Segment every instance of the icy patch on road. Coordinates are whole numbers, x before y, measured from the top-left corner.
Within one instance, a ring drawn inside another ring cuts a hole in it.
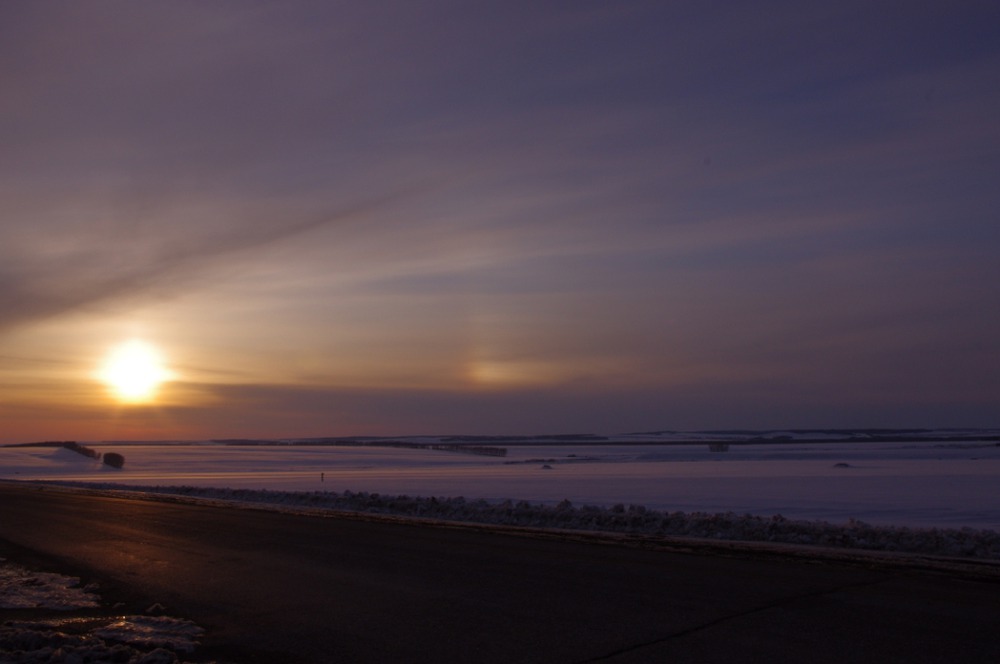
[[[24,664],[74,664],[111,662],[125,664],[184,664],[176,652],[191,652],[196,644],[190,623],[169,618],[152,618],[140,616],[119,618],[114,624],[102,629],[91,629],[93,620],[79,619],[29,621],[8,621],[0,625],[0,662]],[[130,628],[121,626],[130,624],[135,621],[141,621],[140,632],[158,632],[160,644],[153,640],[129,639]]]
[[[203,634],[204,630],[191,621],[167,617],[130,616],[119,619],[103,628],[93,632],[97,637],[142,647],[168,648],[175,651],[191,653],[197,645],[197,638]]]
[[[98,606],[98,597],[88,588],[80,588],[78,578],[49,573],[31,571],[0,559],[0,609],[31,609],[38,608],[65,611]]]
[[[126,664],[175,664],[180,662],[177,653],[190,653],[194,651],[204,630],[190,621],[164,616],[140,616],[90,617],[28,620],[8,620],[0,624],[0,664],[73,664],[112,662]],[[0,558],[0,609],[15,610],[44,610],[66,612],[100,607],[99,597],[91,586],[80,588],[78,578],[53,573],[32,571]]]

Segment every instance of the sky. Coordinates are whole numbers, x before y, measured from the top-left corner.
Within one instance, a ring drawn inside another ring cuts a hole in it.
[[[995,2],[623,2],[302,1],[38,2],[0,5],[0,442],[58,439],[95,440],[434,434],[519,434],[748,428],[1000,426],[1000,182],[1000,6]],[[157,350],[164,380],[149,399],[125,400],[100,378],[106,356],[131,339]]]

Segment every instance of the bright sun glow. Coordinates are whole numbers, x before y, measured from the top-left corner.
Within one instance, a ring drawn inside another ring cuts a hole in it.
[[[111,350],[101,367],[99,377],[110,389],[116,398],[122,401],[134,403],[149,402],[155,398],[157,389],[163,382],[170,379],[172,374],[165,368],[160,352],[151,344],[138,340],[131,340],[118,345]]]

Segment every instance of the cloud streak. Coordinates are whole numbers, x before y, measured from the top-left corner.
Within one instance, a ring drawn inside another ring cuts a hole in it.
[[[145,296],[167,297],[175,291],[192,288],[213,271],[228,271],[272,246],[326,227],[354,223],[384,205],[387,201],[367,201],[338,211],[315,215],[310,219],[282,222],[273,220],[279,211],[254,212],[255,219],[241,218],[238,224],[226,226],[210,225],[207,232],[199,232],[195,223],[181,233],[160,233],[154,238],[118,236],[112,233],[79,239],[70,249],[45,258],[48,238],[41,238],[26,250],[31,256],[26,260],[10,259],[0,273],[0,331],[92,306],[136,299]]]

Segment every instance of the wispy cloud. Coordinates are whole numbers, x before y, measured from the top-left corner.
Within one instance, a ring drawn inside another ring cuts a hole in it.
[[[1000,92],[994,82],[1000,51],[990,28],[1000,17],[992,3],[912,7],[912,3],[811,5],[781,0],[760,5],[663,3],[469,6],[443,1],[340,5],[318,2],[211,4],[25,4],[0,8],[0,113],[4,134],[0,165],[0,329],[12,356],[47,356],[37,331],[56,318],[67,327],[62,339],[83,338],[85,324],[135,315],[170,339],[201,382],[240,404],[239,383],[260,385],[280,423],[307,407],[322,421],[323,390],[362,413],[375,404],[418,404],[442,422],[474,412],[490,422],[521,394],[556,413],[576,407],[644,419],[669,397],[711,425],[723,403],[733,423],[773,396],[821,414],[823,400],[866,415],[878,408],[854,396],[858,380],[924,402],[949,402],[961,375],[968,379],[967,397],[995,389],[991,347],[1000,279],[989,251],[1000,237],[995,218]],[[617,386],[606,406],[557,394],[589,380]],[[496,394],[460,399],[461,389],[486,391],[491,380]]]
[[[167,297],[177,290],[192,288],[214,271],[228,271],[241,261],[252,260],[254,253],[265,251],[268,247],[327,226],[354,223],[385,203],[368,201],[347,209],[312,215],[310,219],[285,221],[280,218],[283,210],[255,210],[227,225],[220,225],[217,218],[202,231],[197,221],[185,223],[179,230],[156,231],[152,237],[138,229],[135,235],[130,235],[130,219],[102,233],[75,235],[71,244],[58,236],[51,238],[46,234],[37,237],[21,232],[19,253],[11,257],[0,271],[0,330],[87,307],[147,296]]]

